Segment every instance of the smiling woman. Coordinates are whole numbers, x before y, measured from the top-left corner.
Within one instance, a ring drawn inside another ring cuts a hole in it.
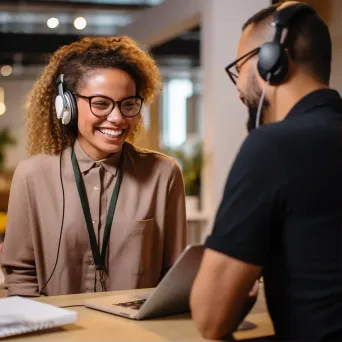
[[[136,129],[137,124],[141,118],[139,115],[143,102],[143,98],[137,95],[136,84],[133,78],[125,71],[118,69],[98,69],[89,75],[83,85],[79,90],[83,95],[76,93],[78,112],[78,137],[79,141],[82,146],[94,160],[102,159],[110,153],[114,153],[119,151],[123,143]],[[116,101],[112,99],[121,99]]]
[[[185,195],[182,175],[179,167],[173,159],[162,154],[140,149],[134,144],[142,128],[141,111],[144,103],[150,103],[161,87],[160,75],[154,60],[129,37],[101,38],[92,37],[60,48],[53,56],[29,95],[27,118],[29,159],[20,163],[13,178],[9,205],[6,235],[1,262],[5,275],[5,285],[9,295],[36,296],[41,294],[55,295],[86,292],[155,287],[186,245]]]

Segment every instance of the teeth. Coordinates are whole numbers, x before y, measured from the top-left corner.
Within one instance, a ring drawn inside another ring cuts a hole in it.
[[[116,137],[121,135],[123,131],[124,130],[114,131],[116,130],[106,129],[99,129],[100,132],[109,136]]]

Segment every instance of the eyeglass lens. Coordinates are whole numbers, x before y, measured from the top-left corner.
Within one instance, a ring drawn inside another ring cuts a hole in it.
[[[112,111],[114,107],[114,102],[109,99],[104,97],[99,96],[91,99],[91,109],[94,115],[99,116],[105,116],[109,115]],[[132,97],[134,98],[128,98],[123,100],[120,104],[120,110],[121,114],[127,117],[131,117],[136,116],[139,112],[141,108],[142,104],[142,100],[139,98]]]

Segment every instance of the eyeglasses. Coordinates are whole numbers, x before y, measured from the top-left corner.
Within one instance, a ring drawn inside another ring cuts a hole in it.
[[[238,80],[240,70],[243,64],[247,62],[248,60],[254,56],[259,53],[260,49],[259,47],[257,48],[256,48],[251,51],[240,57],[232,63],[228,65],[225,69],[228,74],[230,78],[234,84],[235,86],[237,83],[237,78]],[[238,65],[239,62],[242,61],[243,59],[243,62]]]
[[[100,95],[90,96],[85,96],[75,93],[74,95],[78,97],[83,99],[88,100],[90,109],[93,115],[100,117],[104,117],[109,115],[113,110],[116,104],[118,106],[121,114],[125,117],[134,117],[139,114],[143,103],[143,98],[139,96],[133,96],[127,97],[119,101],[115,101],[108,97]]]

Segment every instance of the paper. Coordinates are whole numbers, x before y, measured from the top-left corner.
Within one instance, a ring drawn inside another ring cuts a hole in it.
[[[43,330],[67,324],[74,323],[77,319],[77,313],[73,311],[60,308],[33,300],[16,296],[14,297],[0,299],[0,338],[39,330]]]

